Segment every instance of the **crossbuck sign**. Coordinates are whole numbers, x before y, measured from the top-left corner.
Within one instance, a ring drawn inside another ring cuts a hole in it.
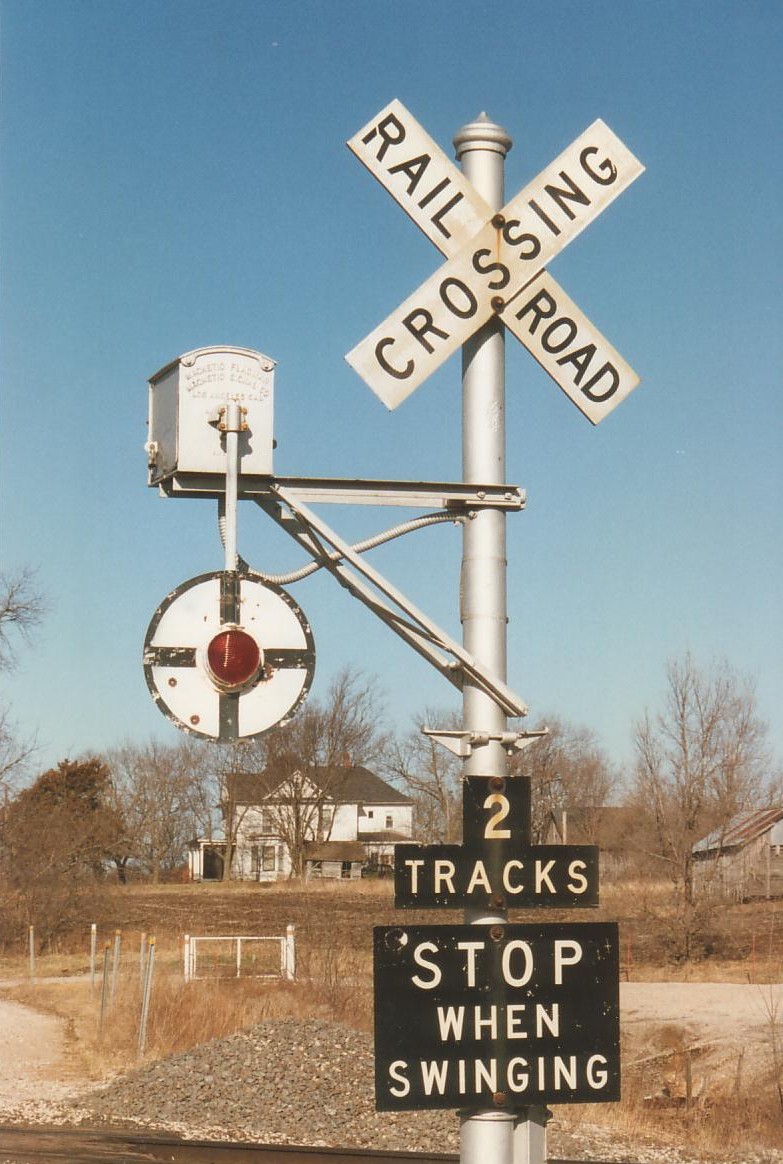
[[[552,278],[544,267],[645,169],[603,122],[598,119],[497,214],[399,101],[394,100],[348,142],[349,147],[449,260],[345,358],[388,407],[394,409],[482,325],[497,314],[591,422],[596,424],[640,382],[636,374]]]

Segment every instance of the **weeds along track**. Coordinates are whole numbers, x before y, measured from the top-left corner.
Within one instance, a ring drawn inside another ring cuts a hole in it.
[[[256,1145],[179,1139],[83,1129],[0,1127],[0,1164],[54,1164],[61,1161],[70,1164],[152,1164],[165,1161],[175,1164],[405,1164],[432,1164],[458,1161],[455,1154],[430,1154],[352,1149],[327,1149],[281,1145]]]

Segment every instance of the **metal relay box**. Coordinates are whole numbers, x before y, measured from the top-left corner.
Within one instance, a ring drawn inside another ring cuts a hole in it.
[[[252,478],[271,476],[273,471],[273,388],[275,361],[259,352],[239,347],[213,346],[188,352],[163,367],[150,378],[147,452],[149,473],[148,485],[159,486],[164,493],[203,493],[222,492],[220,479],[226,472],[225,438],[221,426],[227,401],[239,401],[242,408],[242,430],[239,435],[239,464],[240,486],[243,491],[252,491]]]

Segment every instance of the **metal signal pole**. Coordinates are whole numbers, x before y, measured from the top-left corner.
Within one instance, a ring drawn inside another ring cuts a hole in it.
[[[464,525],[461,591],[461,619],[463,627],[463,645],[502,680],[506,678],[506,538],[504,510],[482,508]],[[505,348],[504,325],[497,317],[480,328],[463,347],[463,478],[466,483],[502,484],[505,480]],[[504,204],[504,159],[513,142],[503,129],[483,116],[462,128],[454,138],[457,157],[467,178],[494,210]],[[493,699],[466,680],[463,690],[463,714],[465,731],[501,733],[507,728],[506,716]],[[500,740],[493,740],[474,750],[465,763],[465,775],[503,775],[506,770],[506,756]]]
[[[464,647],[503,682],[507,673],[507,577],[505,512],[499,509],[481,508],[464,526],[460,608]],[[463,476],[465,483],[502,484],[505,480],[505,355],[504,326],[498,317],[483,325],[463,347]],[[526,1109],[522,1116],[501,1108],[461,1113],[460,1164],[543,1164],[545,1157],[544,1112],[539,1108]],[[483,115],[463,127],[454,138],[455,153],[465,175],[494,211],[504,206],[504,162],[513,142],[504,129]],[[507,718],[497,703],[466,678],[463,689],[463,730],[500,737],[507,729]],[[466,776],[506,776],[508,759],[499,737],[477,747],[469,747],[463,770]],[[508,919],[505,907],[492,911],[466,911],[465,922],[488,925],[504,924]]]

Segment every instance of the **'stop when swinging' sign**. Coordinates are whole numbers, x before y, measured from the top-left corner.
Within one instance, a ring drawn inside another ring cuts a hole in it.
[[[592,422],[597,423],[638,384],[639,378],[543,268],[643,171],[643,166],[602,121],[598,120],[497,214],[398,101],[394,101],[349,141],[348,145],[449,260],[345,358],[388,406],[393,409],[483,324],[496,313]]]

